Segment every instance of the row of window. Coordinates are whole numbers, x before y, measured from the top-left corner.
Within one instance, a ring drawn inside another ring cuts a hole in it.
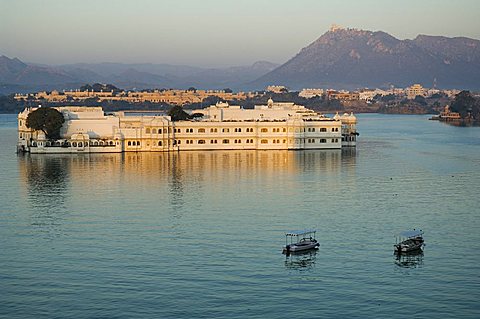
[[[310,144],[319,143],[327,143],[327,139],[306,139],[306,143]],[[129,146],[141,146],[140,141],[128,141],[127,144]],[[273,139],[270,143],[277,144],[286,143],[286,139],[281,140],[279,139]],[[182,142],[182,140],[174,140],[172,145],[180,145]],[[195,143],[194,140],[185,140],[185,144],[191,145]],[[201,139],[196,141],[197,144],[206,144],[206,140]],[[220,142],[223,144],[230,144],[230,139],[224,139]],[[245,139],[245,143],[249,144],[253,144],[253,139]],[[262,144],[268,144],[269,140],[265,139],[261,139],[260,142]],[[242,139],[236,139],[232,142],[236,144],[242,143]],[[217,139],[210,140],[210,144],[219,144]],[[331,143],[338,143],[338,138],[334,138],[336,139],[331,139]],[[162,147],[162,141],[158,141],[157,145]],[[298,144],[298,139],[297,142]]]
[[[146,128],[146,134],[162,134],[162,128],[157,129],[155,128],[149,129],[151,128]],[[286,128],[272,128],[272,133],[286,132]],[[202,128],[198,128],[196,133],[206,133],[208,129]],[[194,128],[188,128],[184,130],[187,133],[194,133]],[[217,133],[219,129],[215,128],[209,128],[210,133]],[[222,133],[230,133],[230,128],[222,128]],[[269,132],[269,128],[261,128],[260,132],[265,133]],[[307,132],[315,132],[317,128],[307,128]],[[180,133],[182,132],[180,128],[175,128],[173,133]],[[245,132],[254,132],[253,128],[245,128]],[[233,131],[236,132],[242,132],[242,128],[234,128]],[[319,128],[319,132],[327,132],[327,128]],[[338,132],[338,127],[331,128],[331,132]],[[169,133],[172,131],[169,129],[164,129],[164,133]],[[302,131],[305,132],[305,127]],[[296,131],[298,132],[298,128]]]

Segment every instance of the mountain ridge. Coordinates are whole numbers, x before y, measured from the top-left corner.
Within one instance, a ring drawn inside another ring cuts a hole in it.
[[[108,62],[98,63],[79,63],[51,66],[23,62],[16,58],[0,57],[0,93],[27,92],[57,89],[75,89],[87,83],[110,83],[126,89],[161,88],[184,88],[193,87],[207,89],[260,90],[269,85],[285,85],[293,89],[312,87],[343,89],[354,89],[366,87],[386,88],[391,86],[404,87],[419,83],[426,87],[431,87],[436,83],[441,88],[480,89],[480,41],[466,37],[450,37],[419,34],[413,39],[401,40],[383,31],[335,28],[326,32],[314,41],[301,49],[297,54],[281,65],[265,61],[257,61],[251,65],[220,68],[204,68],[185,65],[142,63],[129,64]]]
[[[368,86],[383,87],[392,85],[403,87],[416,83],[420,83],[426,86],[431,86],[435,79],[445,87],[478,88],[480,77],[480,40],[463,37],[453,37],[419,35],[414,39],[400,40],[383,31],[373,31],[353,29],[337,29],[328,31],[307,46],[303,48],[292,58],[274,70],[264,75],[251,84],[261,86],[270,83],[280,83],[296,89],[303,87],[310,87],[330,85],[339,88],[355,88]]]

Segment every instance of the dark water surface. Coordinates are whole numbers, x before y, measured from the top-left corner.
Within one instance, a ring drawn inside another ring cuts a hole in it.
[[[356,150],[291,152],[275,151],[154,153],[87,155],[15,155],[16,123],[14,116],[0,114],[0,318],[438,318],[480,318],[480,278],[480,127],[455,127],[428,120],[426,116],[359,115],[360,142]],[[285,231],[316,226],[321,247],[317,252],[287,257],[281,254]],[[426,246],[423,255],[410,256],[397,260],[393,254],[394,234],[408,228],[422,228],[425,232]]]

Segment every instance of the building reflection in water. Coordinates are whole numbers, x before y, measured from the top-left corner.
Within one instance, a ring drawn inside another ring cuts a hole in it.
[[[18,157],[20,174],[23,178],[27,200],[37,215],[35,223],[42,224],[56,224],[61,213],[66,213],[71,205],[64,203],[70,198],[77,203],[88,199],[88,202],[107,198],[118,201],[156,200],[169,203],[175,215],[179,217],[183,213],[185,201],[202,203],[202,197],[208,193],[212,201],[222,202],[222,198],[215,198],[216,194],[221,194],[224,185],[235,185],[246,179],[256,179],[260,177],[262,182],[275,184],[278,179],[279,174],[295,176],[300,173],[314,171],[321,175],[335,175],[342,171],[342,178],[348,178],[355,169],[356,149],[346,150],[272,151],[227,151],[152,153],[148,152],[113,154],[32,154]],[[302,182],[296,178],[288,178],[293,183]]]
[[[285,267],[288,269],[298,270],[302,271],[303,270],[309,270],[314,268],[318,251],[317,249],[313,249],[307,251],[292,253],[286,255],[285,263]]]
[[[53,155],[33,155],[25,154],[18,157],[21,177],[25,182],[25,190],[26,202],[30,205],[32,213],[31,218],[31,224],[37,227],[41,230],[51,235],[58,235],[66,210],[66,199],[69,193],[70,165],[70,159],[63,156]]]
[[[395,264],[400,267],[403,268],[413,268],[422,267],[423,265],[423,259],[424,255],[423,251],[419,250],[417,252],[403,253],[398,254],[400,253],[395,252]]]

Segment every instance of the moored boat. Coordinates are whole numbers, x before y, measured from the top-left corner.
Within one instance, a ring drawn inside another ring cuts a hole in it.
[[[396,237],[396,243],[394,246],[394,251],[397,253],[407,253],[415,251],[422,250],[423,246],[424,246],[423,231],[414,229],[413,230],[409,230],[401,232]]]
[[[312,229],[305,230],[293,231],[285,233],[286,239],[286,243],[282,251],[287,254],[302,251],[313,249],[317,249],[320,245],[316,239],[316,230]]]

